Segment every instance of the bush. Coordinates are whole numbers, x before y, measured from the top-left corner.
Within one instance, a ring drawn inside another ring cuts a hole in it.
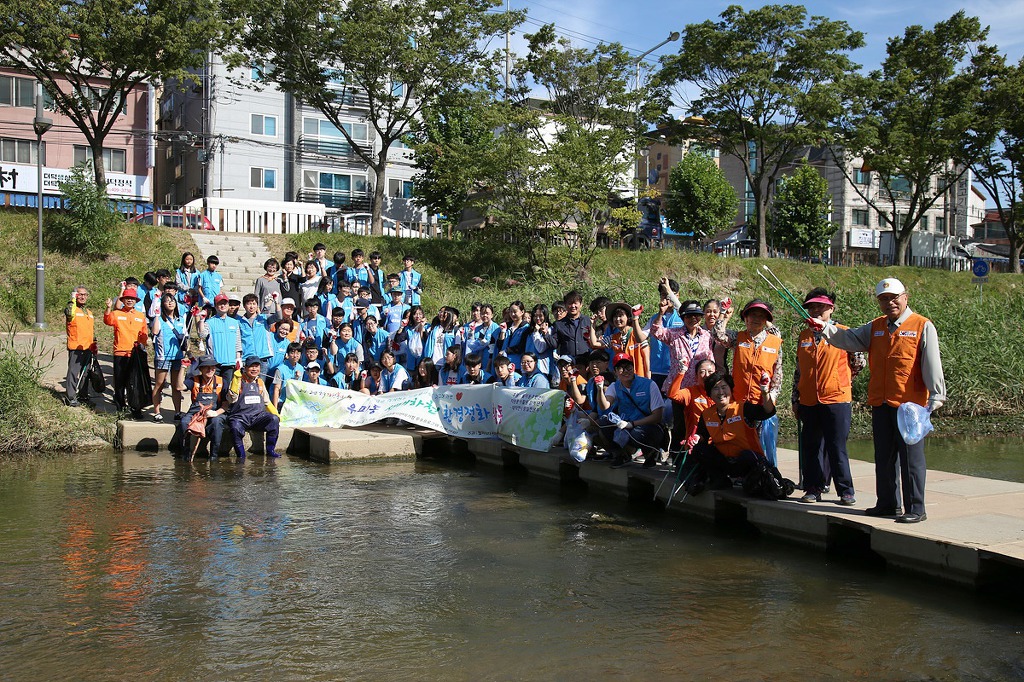
[[[102,257],[109,253],[117,238],[121,218],[111,205],[105,190],[96,186],[89,164],[81,164],[72,168],[70,178],[59,186],[68,203],[68,213],[50,216],[45,226],[45,234],[51,247],[68,254],[79,254],[92,258]]]

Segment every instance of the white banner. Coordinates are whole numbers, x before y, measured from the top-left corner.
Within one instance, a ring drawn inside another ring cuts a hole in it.
[[[0,163],[0,191],[33,194],[38,192],[37,166]],[[150,200],[150,186],[149,177],[144,175],[139,176],[107,172],[107,194],[112,198],[128,198]],[[70,178],[70,170],[66,169],[43,167],[43,194],[60,195],[59,184]]]
[[[287,384],[287,399],[281,411],[281,422],[283,427],[324,426],[337,428],[363,426],[388,418],[396,418],[450,435],[465,438],[496,438],[532,450],[547,452],[560,426],[565,393],[557,390],[530,388],[506,388],[494,385],[461,385],[396,392],[377,396],[293,380]]]

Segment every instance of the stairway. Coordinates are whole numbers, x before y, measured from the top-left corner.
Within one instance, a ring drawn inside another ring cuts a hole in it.
[[[236,292],[242,296],[253,292],[255,280],[264,273],[264,262],[272,257],[261,237],[257,235],[210,232],[192,232],[192,237],[202,255],[196,259],[197,269],[205,269],[205,259],[211,255],[216,255],[220,262],[218,269],[224,279],[224,293]]]

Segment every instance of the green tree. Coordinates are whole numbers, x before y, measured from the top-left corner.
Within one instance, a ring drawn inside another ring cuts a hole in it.
[[[970,160],[964,154],[965,143],[975,123],[976,107],[982,96],[983,87],[1000,61],[994,47],[984,44],[987,34],[978,21],[961,11],[929,30],[916,25],[907,28],[902,36],[890,39],[882,69],[849,78],[845,85],[846,101],[835,116],[836,143],[830,148],[837,165],[849,179],[852,169],[859,165],[861,171],[873,171],[874,178],[870,186],[851,182],[853,188],[892,228],[895,244],[894,263],[906,265],[910,236],[928,210],[968,171]]]
[[[837,229],[837,225],[829,220],[831,209],[831,197],[827,180],[814,168],[803,161],[792,174],[780,181],[780,186],[774,198],[771,221],[773,243],[777,246],[793,250],[820,253],[827,251],[832,237]]]
[[[489,40],[520,21],[521,12],[495,12],[500,0],[352,0],[342,3],[329,0],[236,0],[239,13],[247,18],[247,28],[241,39],[243,47],[233,61],[265,64],[265,79],[318,110],[339,129],[355,154],[373,170],[372,234],[383,234],[382,213],[390,146],[407,135],[424,110],[461,90],[492,81],[497,57],[488,51]],[[365,112],[361,117],[374,131],[375,143],[369,150],[351,136],[349,126],[354,98],[365,98]]]
[[[692,232],[695,240],[701,239],[728,228],[735,223],[738,202],[736,193],[721,170],[707,154],[694,150],[684,155],[681,161],[670,170],[664,213],[670,227],[677,232]]]
[[[842,22],[814,16],[808,19],[805,7],[792,5],[769,5],[749,11],[734,5],[726,9],[718,20],[688,25],[679,54],[664,58],[657,80],[664,89],[682,83],[695,84],[699,94],[689,105],[690,113],[703,119],[700,125],[681,124],[678,132],[685,137],[703,138],[739,162],[754,204],[761,256],[767,256],[766,217],[773,182],[803,147],[827,139],[829,131],[821,112],[833,113],[839,108],[839,82],[857,67],[848,57],[848,52],[863,46],[863,35]]]
[[[216,49],[226,31],[214,0],[163,0],[154,3],[129,0],[4,0],[0,22],[0,62],[25,70],[41,82],[55,109],[68,117],[85,137],[92,151],[94,180],[99,188],[107,188],[102,152],[105,139],[122,114],[122,107],[132,89],[148,81],[156,85],[167,79],[187,81],[196,79],[189,69],[201,66],[208,49]],[[122,118],[123,127],[132,126]]]
[[[1021,273],[1020,258],[1023,239],[1022,228],[1024,224],[1024,103],[1024,58],[1016,65],[1002,65],[985,89],[975,111],[973,129],[969,134],[965,152],[966,158],[973,159],[972,166],[976,179],[992,198],[1009,241],[1009,261],[1012,273]]]

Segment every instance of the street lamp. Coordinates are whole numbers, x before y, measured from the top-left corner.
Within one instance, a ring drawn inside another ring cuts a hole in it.
[[[38,331],[46,330],[44,303],[44,285],[45,281],[43,253],[43,165],[42,160],[43,154],[42,137],[53,125],[53,121],[43,115],[43,91],[41,82],[36,83],[36,111],[32,126],[37,136],[37,252],[36,275],[36,320],[33,328]]]
[[[634,88],[634,92],[640,89],[640,69],[644,58],[668,43],[673,42],[679,39],[681,34],[677,31],[672,31],[667,38],[638,56],[635,60],[635,71],[636,69]],[[634,147],[635,156],[639,155],[639,134],[635,140],[635,149]],[[640,105],[637,101],[637,118],[636,123],[639,127]],[[637,158],[636,174],[639,175],[639,158]]]

